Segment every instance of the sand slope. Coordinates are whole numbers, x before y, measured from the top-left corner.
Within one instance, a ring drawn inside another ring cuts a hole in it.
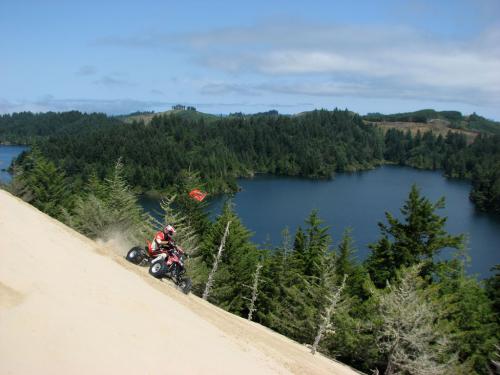
[[[351,374],[355,372],[346,366],[318,355],[312,357],[306,348],[261,326],[230,314],[192,295],[186,296],[172,287],[170,283],[156,280],[147,275],[147,270],[131,265],[107,249],[89,240],[0,189],[0,374],[236,374]]]

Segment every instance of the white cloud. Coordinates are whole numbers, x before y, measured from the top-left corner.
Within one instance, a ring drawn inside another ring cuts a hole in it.
[[[261,22],[248,27],[240,26],[173,34],[152,32],[127,36],[111,36],[95,41],[94,45],[110,47],[150,49],[154,53],[161,50],[186,63],[176,74],[183,78],[174,84],[189,93],[189,98],[198,98],[200,94],[210,98],[233,97],[235,101],[258,96],[262,100],[283,102],[306,101],[313,96],[316,103],[335,102],[335,98],[347,98],[353,102],[362,97],[366,107],[383,98],[388,105],[405,100],[418,108],[420,102],[427,107],[439,102],[454,108],[488,112],[498,118],[500,105],[500,25],[496,22],[482,22],[490,27],[479,34],[466,36],[438,34],[398,25],[397,20],[414,15],[415,10],[403,6],[405,15],[401,17],[395,14],[395,25],[375,26],[312,24],[293,20]],[[479,0],[477,11],[499,9],[491,6],[494,0]],[[421,14],[428,18],[429,9],[421,9]],[[446,12],[446,7],[438,6],[439,11]],[[108,81],[108,87],[118,86]],[[412,6],[420,7],[418,0]],[[492,15],[484,14],[491,21]]]
[[[300,25],[292,27],[260,25],[260,27],[218,30],[202,34],[185,35],[199,63],[212,69],[228,73],[237,78],[227,85],[236,85],[240,77],[260,74],[267,81],[277,83],[284,78],[293,78],[302,87],[311,87],[306,90],[293,90],[289,92],[308,92],[312,95],[330,95],[334,93],[344,95],[356,95],[356,85],[360,85],[359,95],[376,97],[382,90],[386,96],[399,98],[407,92],[414,98],[421,94],[424,99],[447,100],[455,102],[482,104],[500,104],[500,30],[492,29],[473,39],[460,41],[426,35],[406,28],[357,28],[350,26],[321,27]],[[342,82],[333,89],[324,89],[324,84],[317,85],[318,77],[328,82]]]
[[[174,35],[170,34],[151,34],[128,37],[109,37],[97,43],[125,47],[172,48],[183,53],[205,71],[210,70],[219,76],[219,82],[200,84],[202,94],[224,94],[228,93],[251,95],[265,91],[265,86],[275,89],[289,87],[289,94],[325,96],[333,95],[395,98],[408,97],[479,105],[500,105],[500,28],[492,28],[473,38],[459,40],[421,32],[407,27],[393,26],[312,25],[298,22],[280,23],[262,23],[249,27],[235,27]],[[227,75],[220,80],[221,74]],[[205,74],[210,77],[211,71]]]

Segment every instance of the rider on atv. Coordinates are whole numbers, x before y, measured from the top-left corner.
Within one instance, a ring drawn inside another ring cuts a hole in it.
[[[191,289],[192,284],[190,279],[186,274],[184,260],[190,256],[184,252],[182,248],[176,245],[173,238],[175,231],[172,225],[168,225],[161,231],[157,232],[152,242],[147,241],[148,245],[143,248],[136,246],[130,249],[125,258],[132,263],[139,265],[150,265],[149,273],[156,278],[160,279],[164,277],[168,277],[187,295]]]
[[[161,259],[166,258],[168,253],[176,248],[176,246],[173,237],[176,231],[172,225],[166,225],[162,231],[158,231],[153,240],[151,246],[152,253],[151,255],[155,257],[151,263],[153,263]]]

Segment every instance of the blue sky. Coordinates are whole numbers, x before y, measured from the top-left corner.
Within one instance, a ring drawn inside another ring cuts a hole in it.
[[[0,113],[28,110],[38,111],[78,109],[84,111],[99,111],[113,114],[144,110],[164,110],[176,103],[189,104],[209,113],[252,112],[275,109],[283,113],[294,113],[315,108],[348,108],[362,114],[376,111],[391,113],[427,108],[459,110],[466,114],[475,112],[500,121],[500,0],[410,1],[181,1],[19,1],[0,0]]]

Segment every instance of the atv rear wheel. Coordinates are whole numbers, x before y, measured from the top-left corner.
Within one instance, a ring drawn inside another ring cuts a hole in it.
[[[133,247],[133,248],[129,250],[126,256],[126,259],[132,263],[135,264],[139,264],[144,258],[143,252],[141,247]]]
[[[157,261],[151,265],[149,269],[149,272],[153,277],[161,279],[167,272],[167,268],[166,264],[162,261]]]
[[[179,281],[177,285],[185,294],[189,294],[190,291],[192,287],[192,283],[190,278],[186,277],[182,277]]]

